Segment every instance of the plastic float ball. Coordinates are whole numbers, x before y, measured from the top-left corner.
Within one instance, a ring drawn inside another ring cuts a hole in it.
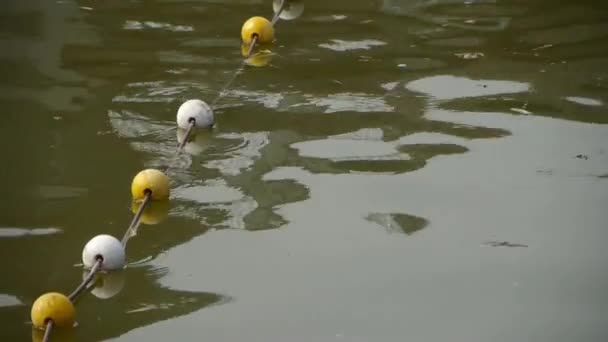
[[[154,201],[148,204],[144,210],[141,216],[140,221],[147,225],[153,225],[158,224],[164,220],[168,216],[169,206],[169,200],[164,200],[162,201]],[[140,208],[142,202],[138,201],[133,201],[132,203],[131,210],[133,214],[136,214]]]
[[[131,192],[134,200],[141,200],[146,196],[146,192],[150,190],[152,200],[168,200],[170,192],[169,179],[163,172],[155,169],[146,169],[137,174],[132,181]]]
[[[123,289],[125,282],[125,272],[122,270],[114,272],[106,273],[97,273],[94,282],[93,280],[94,287],[91,291],[92,294],[98,298],[103,299],[108,299],[118,294]],[[83,272],[83,280],[88,276],[88,272]]]
[[[245,60],[246,64],[257,67],[262,67],[268,65],[271,61],[274,54],[269,50],[261,50],[254,53],[248,58]],[[243,43],[242,48],[242,54],[245,58],[249,51],[249,46]]]
[[[125,264],[125,250],[123,245],[119,240],[112,236],[103,234],[96,236],[87,243],[84,248],[82,254],[82,261],[86,268],[92,268],[96,262],[98,257],[104,258],[101,265],[101,269],[106,270],[115,270],[123,268]]]
[[[214,122],[214,116],[213,111],[208,104],[201,100],[195,99],[191,99],[183,103],[179,108],[177,112],[177,124],[179,128],[188,129],[192,120],[194,120],[194,126],[200,128],[208,128],[213,126]]]
[[[65,328],[74,326],[75,316],[75,310],[73,305],[69,298],[60,293],[52,292],[40,296],[33,304],[31,311],[31,318],[33,325],[37,328],[45,329],[48,320],[52,320],[55,326],[59,328]]]
[[[304,10],[304,5],[303,1],[299,0],[273,0],[273,7],[274,13],[277,13],[281,5],[282,1],[286,2],[282,11],[279,17],[284,20],[292,20],[297,18],[301,16]]]
[[[249,19],[243,24],[241,32],[242,41],[247,45],[250,45],[252,41],[254,36],[258,36],[258,43],[262,44],[266,44],[271,43],[274,39],[274,29],[270,21],[263,17],[256,16]]]

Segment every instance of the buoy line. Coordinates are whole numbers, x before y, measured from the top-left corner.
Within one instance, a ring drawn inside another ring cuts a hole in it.
[[[31,320],[34,328],[44,330],[43,342],[49,341],[53,329],[69,329],[75,327],[75,302],[80,295],[93,287],[95,277],[100,271],[109,272],[119,270],[125,267],[126,259],[126,246],[129,239],[135,235],[140,224],[146,208],[153,202],[168,201],[170,193],[170,186],[167,174],[171,164],[170,162],[165,172],[154,169],[146,169],[139,172],[134,178],[131,185],[131,192],[134,203],[139,205],[121,241],[112,236],[104,234],[96,236],[87,242],[82,252],[83,265],[88,272],[82,281],[69,296],[56,292],[45,293],[36,299],[31,308]],[[178,127],[187,131],[178,146],[175,156],[179,156],[193,131],[197,128],[205,129],[212,128],[215,123],[214,109],[219,100],[225,96],[227,90],[243,70],[254,53],[256,46],[274,42],[274,26],[280,18],[287,20],[295,19],[301,15],[304,9],[303,4],[300,0],[274,0],[273,6],[274,15],[271,21],[259,16],[252,17],[243,24],[241,31],[241,38],[244,45],[242,52],[244,59],[219,92],[210,105],[199,99],[186,100],[177,110],[176,123]]]

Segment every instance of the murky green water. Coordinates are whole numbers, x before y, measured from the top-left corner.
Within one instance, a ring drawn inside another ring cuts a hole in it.
[[[84,244],[96,234],[106,233],[121,237],[133,216],[129,188],[133,176],[141,169],[171,164],[172,197],[169,206],[155,205],[148,222],[128,244],[129,268],[104,278],[103,285],[77,302],[78,326],[72,333],[54,333],[53,341],[167,341],[605,341],[608,337],[608,251],[608,31],[608,5],[602,1],[467,1],[445,0],[307,1],[304,15],[296,21],[279,21],[271,64],[263,68],[247,67],[217,105],[218,126],[210,133],[200,133],[186,147],[187,154],[173,158],[179,136],[174,123],[176,108],[189,97],[213,101],[241,61],[240,26],[251,15],[272,16],[270,1],[62,1],[9,2],[0,9],[2,196],[0,203],[0,246],[3,275],[0,284],[1,340],[17,341],[41,340],[28,321],[31,304],[44,291],[71,292],[83,276],[79,258]]]

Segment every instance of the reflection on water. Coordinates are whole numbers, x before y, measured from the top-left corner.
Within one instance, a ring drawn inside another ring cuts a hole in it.
[[[389,233],[398,232],[404,233],[410,235],[424,228],[429,223],[423,218],[422,218],[405,214],[393,213],[386,214],[382,213],[372,213],[365,218],[368,220],[374,222],[385,228]]]
[[[83,243],[98,233],[121,235],[138,206],[128,198],[130,178],[144,167],[167,168],[173,190],[170,202],[150,206],[128,248],[129,268],[120,273],[102,275],[78,305],[78,330],[66,339],[155,339],[278,340],[290,335],[319,341],[341,337],[351,340],[529,340],[542,341],[603,340],[606,314],[602,292],[606,214],[601,205],[606,201],[608,97],[608,8],[601,2],[447,0],[307,1],[297,20],[279,21],[276,43],[253,56],[218,103],[216,128],[191,135],[179,156],[175,152],[185,133],[175,127],[175,112],[183,100],[197,97],[212,103],[241,62],[243,50],[237,34],[241,23],[251,15],[272,15],[271,1],[227,1],[93,2],[70,0],[54,2],[10,2],[0,12],[1,93],[6,183],[0,209],[0,250],[4,251],[0,306],[7,340],[30,339],[29,306],[40,293],[53,290],[68,292],[83,276],[76,265]],[[529,249],[476,249],[484,241],[518,243]],[[236,320],[239,330],[226,327]]]

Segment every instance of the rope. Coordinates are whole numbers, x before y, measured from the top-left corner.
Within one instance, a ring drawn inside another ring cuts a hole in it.
[[[42,340],[43,342],[47,342],[50,341],[50,337],[54,324],[53,320],[49,319],[46,326],[45,333]]]
[[[278,20],[285,7],[287,1],[286,0],[282,0],[279,8],[272,19],[271,23],[274,27],[275,24]]]
[[[195,125],[195,121],[196,120],[192,119],[189,121],[189,125],[183,140],[182,141],[178,146],[177,155],[179,155],[188,141],[189,136]]]
[[[101,256],[97,256],[95,264],[93,266],[86,277],[81,283],[68,297],[73,303],[77,297],[86,289],[88,284],[92,281],[97,272],[101,269],[101,266],[103,262],[103,258]]]
[[[252,56],[255,48],[258,43],[259,37],[255,35],[250,44],[247,54],[236,70],[231,76],[213,101],[210,106],[213,110],[220,99],[226,95],[226,90],[230,87],[237,77],[244,69],[247,59]],[[141,221],[141,217],[145,209],[151,200],[152,191],[146,190],[145,195],[138,210],[134,216],[121,241],[125,248],[129,238],[135,236]],[[96,275],[101,269],[103,258],[98,255],[94,264],[85,278],[68,297],[70,301],[74,302],[84,291],[90,289],[92,282]],[[182,152],[195,126],[194,120],[191,120],[185,135],[183,139],[180,143],[176,152],[176,158]],[[45,333],[42,342],[50,342],[50,336],[54,327],[54,322],[49,319],[46,324]],[[285,7],[287,1],[283,0],[278,10],[274,15],[271,21],[273,27],[278,21]],[[165,171],[166,174],[172,164],[170,164]]]
[[[144,198],[141,204],[131,222],[121,241],[124,247],[127,245],[128,239],[135,235],[138,227],[140,223],[141,217],[146,207],[151,199],[151,191],[147,190],[146,189]]]

